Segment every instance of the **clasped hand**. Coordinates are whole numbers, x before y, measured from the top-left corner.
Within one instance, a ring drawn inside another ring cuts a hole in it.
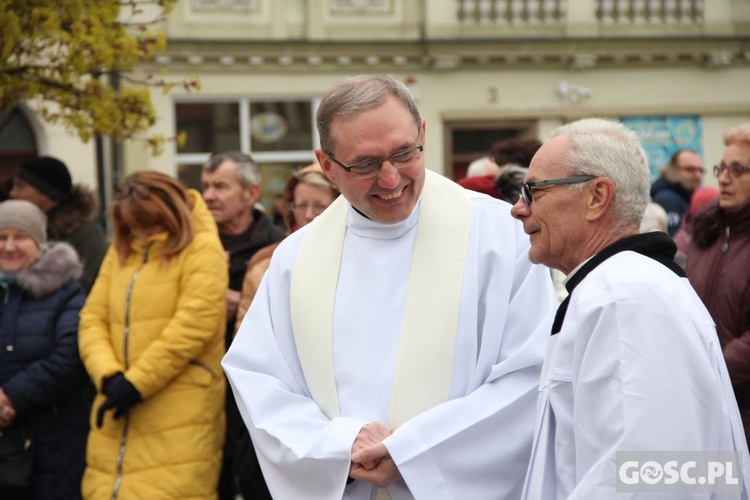
[[[382,488],[386,487],[401,479],[401,475],[389,453],[382,441],[393,433],[378,421],[363,426],[353,444],[352,449],[350,475],[353,479],[360,480],[372,483]]]

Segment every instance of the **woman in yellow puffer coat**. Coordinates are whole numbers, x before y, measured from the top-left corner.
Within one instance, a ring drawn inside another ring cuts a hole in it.
[[[80,356],[97,390],[90,420],[91,426],[87,449],[87,464],[82,486],[85,499],[151,500],[162,499],[215,499],[224,433],[224,377],[219,363],[224,353],[225,294],[228,283],[226,260],[213,219],[198,191],[186,190],[178,181],[164,174],[145,170],[127,176],[112,206],[115,235],[81,315],[79,341]]]

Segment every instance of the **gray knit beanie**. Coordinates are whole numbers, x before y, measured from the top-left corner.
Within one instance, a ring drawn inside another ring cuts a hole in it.
[[[46,242],[46,230],[47,220],[45,215],[37,206],[30,202],[22,200],[8,200],[0,203],[0,230],[8,228],[17,229],[23,231],[33,238],[39,246]]]

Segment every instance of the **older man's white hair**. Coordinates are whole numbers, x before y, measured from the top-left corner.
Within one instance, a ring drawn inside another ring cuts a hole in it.
[[[489,157],[482,157],[473,161],[468,165],[466,177],[475,177],[489,175],[497,176],[500,172],[500,167]]]

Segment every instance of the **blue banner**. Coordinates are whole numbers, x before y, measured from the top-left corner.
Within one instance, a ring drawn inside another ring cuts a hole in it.
[[[676,116],[623,117],[619,120],[638,135],[649,159],[652,183],[657,177],[659,169],[665,165],[674,152],[680,149],[690,149],[695,151],[703,158],[702,141],[702,124],[701,117],[697,115],[680,115]]]

